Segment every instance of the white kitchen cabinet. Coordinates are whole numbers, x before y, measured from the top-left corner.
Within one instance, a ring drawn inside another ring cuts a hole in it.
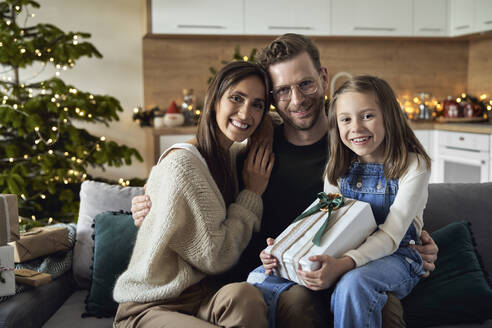
[[[332,0],[331,20],[332,24],[331,30],[333,35],[362,36],[412,36],[413,32],[412,27],[413,2],[409,0],[373,0],[369,1],[365,0]]]
[[[448,6],[448,0],[434,0],[430,1],[426,0],[413,0],[413,4],[414,8],[413,13],[413,32],[414,36],[447,36]]]
[[[245,20],[245,33],[255,35],[280,35],[286,33],[295,33],[307,35],[330,35],[330,0],[313,0],[295,1],[273,0],[244,0]]]
[[[435,182],[436,178],[436,172],[435,168],[436,162],[435,160],[436,156],[436,151],[434,134],[435,130],[414,130],[415,135],[420,142],[431,159],[431,174],[430,181],[431,183]]]
[[[475,32],[481,32],[485,31],[492,30],[492,0],[475,0]]]
[[[490,162],[491,158],[490,147],[491,136],[487,134],[457,132],[445,131],[435,131],[439,146],[437,157],[436,174],[436,182],[457,183],[463,183],[486,182],[490,181]]]
[[[152,33],[159,34],[244,34],[244,18],[243,1],[213,0],[152,0],[151,6],[152,20]]]
[[[450,5],[450,36],[456,36],[468,34],[475,32],[475,0],[451,0]]]

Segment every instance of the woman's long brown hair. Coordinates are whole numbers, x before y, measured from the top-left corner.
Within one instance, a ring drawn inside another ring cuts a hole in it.
[[[206,161],[211,174],[220,190],[226,204],[228,205],[233,202],[237,191],[237,183],[234,172],[232,172],[231,161],[228,150],[220,148],[218,136],[219,130],[216,119],[216,107],[221,98],[227,90],[249,76],[257,76],[262,81],[265,88],[265,112],[269,109],[271,101],[270,97],[271,83],[268,75],[262,67],[254,63],[241,61],[237,61],[228,64],[221,69],[215,76],[211,82],[207,91],[204,102],[203,112],[199,122],[196,136],[198,145],[198,149]]]
[[[387,82],[377,77],[366,75],[362,75],[354,77],[343,84],[335,93],[331,101],[328,115],[329,135],[329,144],[330,152],[328,161],[324,175],[332,185],[336,185],[338,179],[345,175],[352,162],[356,157],[355,153],[343,144],[338,129],[336,107],[338,98],[343,94],[349,92],[371,93],[375,95],[377,102],[382,110],[385,132],[385,137],[383,141],[384,153],[384,164],[385,176],[388,178],[399,178],[405,171],[408,165],[408,156],[410,152],[414,152],[420,155],[424,160],[429,170],[431,166],[431,160],[424,148],[418,140],[410,127],[393,91]]]

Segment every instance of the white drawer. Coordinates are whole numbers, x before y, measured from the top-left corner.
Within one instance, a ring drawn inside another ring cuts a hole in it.
[[[464,150],[485,152],[489,152],[489,144],[490,140],[489,135],[485,134],[469,133],[459,132],[439,131],[439,145],[447,148]]]

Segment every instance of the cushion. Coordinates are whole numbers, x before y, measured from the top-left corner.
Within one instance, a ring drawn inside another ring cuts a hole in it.
[[[439,252],[435,271],[427,278],[422,279],[409,296],[402,301],[404,308],[405,317],[408,327],[424,327],[437,325],[482,322],[492,317],[492,290],[489,285],[476,253],[471,232],[468,223],[464,221],[455,222],[435,231],[431,234],[439,248]]]
[[[132,252],[138,229],[134,224],[131,213],[117,212],[105,212],[95,216],[94,233],[94,258],[91,283],[88,296],[86,300],[86,312],[83,316],[93,316],[102,317],[113,316],[116,312],[118,305],[113,299],[112,295],[115,282],[119,275],[127,268]]]
[[[73,269],[74,279],[81,288],[89,289],[93,251],[93,241],[92,237],[93,230],[92,226],[94,217],[98,214],[105,211],[117,211],[122,210],[129,211],[131,208],[131,201],[133,197],[144,193],[143,187],[124,187],[117,185],[112,185],[105,183],[87,180],[81,184],[79,218],[78,216],[76,239],[74,247]]]

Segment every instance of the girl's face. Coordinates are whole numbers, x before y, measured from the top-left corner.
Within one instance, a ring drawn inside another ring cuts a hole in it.
[[[216,119],[220,132],[220,142],[222,146],[227,148],[231,146],[233,142],[242,142],[252,134],[260,123],[262,119],[265,109],[265,87],[259,77],[253,75],[245,78],[229,88],[225,92],[216,105]]]
[[[384,160],[384,146],[385,130],[382,110],[376,100],[376,97],[374,93],[347,92],[340,95],[336,103],[336,112],[338,129],[342,142],[356,154],[361,162],[370,163],[382,163]]]

